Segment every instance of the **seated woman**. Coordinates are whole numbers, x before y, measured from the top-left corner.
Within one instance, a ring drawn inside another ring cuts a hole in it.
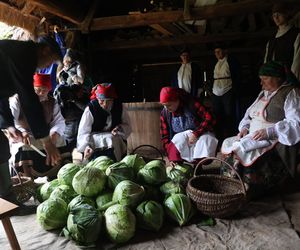
[[[117,98],[116,92],[111,84],[98,84],[94,91],[96,98],[89,103],[84,112],[80,121],[77,140],[77,150],[82,153],[84,153],[84,159],[95,158],[101,155],[105,155],[115,160],[119,161],[127,152],[126,140],[131,132],[131,128],[129,124],[129,118],[127,112],[123,109],[122,104]]]
[[[49,176],[54,177],[61,165],[56,167],[46,165],[46,158],[40,154],[45,153],[43,149],[41,141],[34,138],[31,132],[25,116],[20,105],[18,94],[10,98],[10,108],[14,117],[15,127],[21,131],[27,142],[25,145],[19,142],[11,142],[11,150],[15,166],[20,168],[27,176]],[[65,123],[60,111],[60,109],[56,101],[50,96],[48,96],[49,91],[51,91],[51,82],[50,75],[44,74],[35,74],[33,83],[35,91],[43,107],[45,119],[50,128],[50,137],[52,141],[60,151],[63,159],[69,158],[71,161],[71,155],[66,150],[64,146],[66,145],[63,136],[65,127]],[[36,152],[30,145],[31,145],[39,149],[41,153]],[[40,122],[36,120],[37,124]]]
[[[161,113],[161,127],[160,132],[163,145],[168,157],[169,161],[174,162],[180,162],[184,161],[196,163],[203,158],[208,157],[215,156],[218,141],[212,132],[213,130],[213,126],[215,122],[212,116],[198,101],[193,99],[188,93],[181,89],[172,87],[165,87],[161,89],[160,96],[160,102],[164,107]]]
[[[300,94],[299,90],[295,85],[291,83],[292,78],[296,84],[297,82],[296,78],[280,63],[275,61],[269,61],[260,68],[259,75],[261,80],[262,90],[252,105],[248,108],[244,117],[239,125],[239,132],[237,136],[228,138],[224,140],[221,151],[224,155],[232,154],[236,160],[237,168],[245,182],[249,184],[249,191],[251,196],[258,196],[278,184],[290,175],[295,176],[296,164],[297,144],[300,139]]]

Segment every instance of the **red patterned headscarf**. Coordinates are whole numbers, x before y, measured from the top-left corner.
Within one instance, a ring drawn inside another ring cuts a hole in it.
[[[160,103],[166,103],[171,101],[175,101],[179,99],[179,93],[178,88],[170,87],[163,87],[160,92]]]
[[[117,97],[117,95],[114,88],[111,83],[101,83],[103,84],[98,84],[93,90],[91,94],[92,94],[91,98],[89,99],[95,99],[95,98],[104,100],[107,99],[116,99]]]
[[[50,91],[52,89],[51,80],[51,75],[49,74],[44,74],[36,73],[35,75],[34,73],[33,79],[33,83],[34,87],[45,87]]]

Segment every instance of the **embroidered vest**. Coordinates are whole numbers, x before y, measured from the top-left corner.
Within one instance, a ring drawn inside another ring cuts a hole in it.
[[[267,61],[276,60],[276,61],[280,61],[286,63],[290,68],[293,62],[294,52],[294,44],[297,37],[299,33],[299,29],[293,27],[283,35],[277,38],[272,38],[269,42],[269,46],[268,50]]]
[[[53,112],[55,101],[55,99],[49,96],[48,95],[48,100],[44,101],[41,102],[43,109],[44,117],[45,115],[46,124],[49,125],[53,119]],[[26,118],[22,110],[21,109],[20,114],[18,120],[18,122],[22,127],[28,131],[30,131],[30,128]]]
[[[279,89],[277,92],[271,99],[267,105],[265,109],[266,111],[266,120],[269,122],[275,123],[284,119],[285,118],[284,105],[286,98],[290,91],[296,87],[289,85],[287,86],[285,86]]]
[[[109,113],[102,108],[98,102],[98,100],[92,100],[88,105],[89,109],[93,116],[94,120],[94,122],[92,126],[92,132],[102,132],[104,127],[106,126],[107,117],[109,116]],[[116,100],[114,100],[113,106],[111,110],[112,120],[112,124],[111,129],[112,129],[121,123],[122,109],[122,103]]]

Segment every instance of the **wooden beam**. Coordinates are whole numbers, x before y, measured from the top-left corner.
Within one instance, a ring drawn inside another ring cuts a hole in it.
[[[29,15],[35,8],[36,6],[30,3],[26,2],[24,6],[21,11],[21,13],[25,15]]]
[[[25,29],[32,33],[34,33],[35,29],[38,24],[40,20],[37,18],[29,15],[25,15],[23,14],[17,9],[3,2],[0,2],[0,21],[7,23],[8,25],[20,27]]]
[[[268,31],[252,32],[240,32],[211,35],[204,36],[202,35],[190,35],[188,36],[184,35],[174,38],[153,39],[145,40],[140,40],[130,41],[132,40],[113,42],[100,42],[95,44],[95,48],[99,50],[111,50],[134,49],[141,49],[158,47],[173,46],[179,46],[183,44],[191,44],[210,43],[223,41],[242,40],[255,39],[260,40],[258,39],[269,38],[273,34],[274,30],[266,30]]]
[[[166,36],[173,36],[173,34],[159,24],[154,24],[150,25],[150,27],[156,30]]]
[[[56,0],[26,0],[29,2],[33,4],[43,10],[71,22],[78,25],[83,21],[84,17],[82,11],[77,7],[75,7],[79,5],[74,3],[74,1],[66,0],[62,1]]]
[[[184,18],[182,10],[167,11],[153,12],[144,13],[127,15],[96,18],[92,21],[91,28],[92,31],[100,30],[104,30],[125,28],[152,25],[152,24],[169,23],[187,20],[195,20],[210,19],[230,16],[248,14],[248,13],[259,12],[265,10],[270,10],[274,0],[247,0],[233,3],[223,3],[212,5],[205,6],[198,8],[191,9],[191,16],[187,19]]]
[[[91,4],[88,12],[82,23],[80,24],[80,28],[83,33],[88,33],[90,28],[91,23],[93,18],[99,2],[98,0],[94,0],[92,4]]]

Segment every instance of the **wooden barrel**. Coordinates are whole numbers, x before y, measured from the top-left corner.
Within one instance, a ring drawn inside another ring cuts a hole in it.
[[[127,110],[130,119],[130,123],[132,130],[132,132],[127,141],[128,143],[128,152],[132,152],[132,150],[141,145],[146,144],[151,145],[161,150],[162,148],[160,137],[160,113],[162,109],[162,105],[158,102],[137,102],[135,103],[124,103],[123,105]]]

